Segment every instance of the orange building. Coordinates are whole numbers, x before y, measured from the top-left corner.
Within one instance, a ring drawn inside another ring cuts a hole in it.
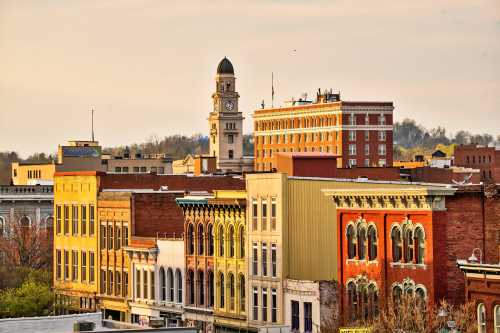
[[[393,126],[393,102],[353,102],[340,100],[340,93],[318,92],[316,102],[303,100],[287,102],[284,107],[256,110],[253,115],[254,121],[254,137],[255,171],[268,171],[276,167],[272,154],[280,152],[325,152],[339,155],[338,167],[371,166],[392,166]]]

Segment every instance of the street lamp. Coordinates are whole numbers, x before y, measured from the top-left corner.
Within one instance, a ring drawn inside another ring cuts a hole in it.
[[[472,254],[468,259],[469,262],[477,263],[482,264],[482,252],[480,248],[475,248],[474,250],[473,248]],[[475,254],[476,251],[480,252],[479,253],[479,261]]]

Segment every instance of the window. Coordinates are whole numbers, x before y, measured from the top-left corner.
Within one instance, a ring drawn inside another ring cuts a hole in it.
[[[401,239],[401,232],[399,228],[400,227],[393,227],[391,234],[392,250],[392,254],[393,262],[397,262],[401,261],[402,256]]]
[[[109,295],[113,295],[114,285],[114,274],[112,270],[111,270],[109,271],[108,272],[108,279],[109,287],[107,289],[107,294]]]
[[[129,296],[128,295],[128,285],[129,281],[128,276],[128,272],[124,271],[123,274],[123,290],[122,295],[125,297]]]
[[[106,236],[107,230],[106,225],[101,225],[100,228],[100,246],[101,250],[105,250],[106,248]]]
[[[494,309],[494,321],[495,333],[500,333],[500,305],[496,305]]]
[[[346,235],[347,233],[348,259],[355,259],[356,255],[356,234],[355,229],[353,225],[348,225]]]
[[[365,141],[369,141],[369,135],[370,137],[369,132],[369,130],[365,130],[364,133],[364,139]]]
[[[208,305],[211,309],[214,305],[214,275],[212,271],[210,269],[208,272]]]
[[[365,144],[364,147],[364,153],[365,155],[369,155],[370,151],[369,147],[370,148],[369,144]]]
[[[379,144],[378,147],[378,152],[379,156],[385,156],[386,154],[386,145],[384,144]]]
[[[105,294],[106,293],[107,285],[107,275],[106,271],[101,269],[101,275],[100,282],[101,294]]]
[[[379,159],[378,162],[379,167],[385,167],[386,165],[386,159]]]
[[[72,251],[72,280],[74,281],[78,280],[78,252],[76,251]]]
[[[115,167],[115,172],[117,173],[121,173],[122,169],[121,167]]]
[[[114,225],[110,224],[108,226],[108,241],[107,239],[108,250],[112,250],[113,248],[114,241],[113,240],[114,237],[113,232],[113,226]]]
[[[477,316],[478,332],[481,333],[486,333],[486,313],[485,306],[483,303],[479,303],[477,307]]]
[[[386,132],[384,131],[378,131],[378,140],[381,141],[386,141]]]
[[[173,272],[171,268],[168,268],[167,272],[167,276],[168,294],[168,299],[170,302],[174,302],[174,294],[175,296],[174,289],[174,279]],[[164,281],[163,282],[164,284]]]
[[[258,209],[258,205],[257,200],[253,199],[252,202],[252,230],[256,231],[258,229],[257,227]]]
[[[365,116],[365,125],[369,125],[369,115],[368,112]]]
[[[123,167],[122,170],[123,173],[129,173],[129,167]]]
[[[150,297],[148,297],[152,300],[155,300],[155,273],[154,271],[150,271],[150,282],[149,280],[150,286]]]
[[[370,165],[370,160],[368,159],[364,159],[364,167],[369,167]]]
[[[94,235],[95,228],[94,225],[94,219],[95,207],[91,205],[89,208],[89,235],[92,236]]]
[[[415,256],[415,260],[416,264],[424,264],[425,248],[425,237],[423,229],[420,227],[415,228],[414,236]]]
[[[357,316],[357,303],[358,305],[357,298],[357,292],[355,283],[351,281],[352,282],[349,282],[347,286],[348,302],[348,313],[351,320],[355,320]]]
[[[357,160],[355,159],[349,159],[348,162],[348,166],[351,167],[355,167],[357,164]]]
[[[262,288],[262,316],[261,320],[263,321],[267,321],[267,309],[268,301],[267,292],[267,288]]]
[[[87,207],[86,205],[82,205],[81,208],[81,234],[82,236],[86,235],[87,231]]]
[[[61,250],[56,250],[56,279],[60,280],[61,279],[62,267],[62,257]]]
[[[177,301],[178,303],[182,303],[182,295],[183,293],[182,288],[183,284],[182,279],[182,274],[180,270],[178,269],[176,269],[176,273],[177,289]]]
[[[204,227],[202,223],[199,223],[198,226],[198,253],[199,255],[203,255],[204,251]]]
[[[95,265],[95,259],[94,252],[89,252],[89,281],[90,283],[94,283],[95,279],[94,273]]]
[[[384,115],[382,114],[381,114],[378,119],[379,121],[379,125],[385,125],[386,123],[386,119]]]
[[[261,227],[262,231],[268,230],[267,229],[267,200],[262,200],[261,205],[262,222],[261,220],[262,225]]]
[[[356,119],[355,114],[351,113],[353,114],[350,114],[349,121],[349,125],[353,126],[356,125]]]
[[[224,308],[225,306],[225,287],[224,274],[222,273],[219,274],[220,290],[219,308]]]
[[[123,228],[123,244],[124,246],[128,246],[128,228],[129,227],[125,226]]]
[[[204,286],[205,286],[204,276],[204,272],[201,270],[199,270],[198,273],[197,285],[198,287],[198,304],[200,305],[204,305],[205,297],[205,290]]]
[[[146,173],[147,172],[147,168],[145,167],[140,167],[140,172],[142,173]]]
[[[213,229],[213,225],[211,224],[209,224],[207,228],[208,246],[207,251],[209,256],[213,256],[214,252],[214,240]]]
[[[60,205],[57,205],[56,208],[56,232],[57,234],[61,234],[61,230],[62,214],[62,209]]]
[[[274,323],[278,322],[277,321],[277,295],[276,290],[277,289],[273,288],[271,290],[271,321]]]
[[[258,274],[258,246],[257,242],[253,242],[252,247],[252,275],[257,276]]]
[[[258,301],[258,289],[257,287],[253,287],[253,312],[252,316],[253,320],[257,321],[258,319],[259,302]]]
[[[365,260],[366,258],[366,243],[367,245],[366,239],[367,241],[366,229],[363,225],[358,228],[358,259],[361,260]]]
[[[234,227],[232,226],[230,226],[229,231],[229,255],[232,259],[235,255],[235,246],[234,231]]]
[[[229,144],[233,144],[234,143],[234,139],[233,135],[228,135],[228,142]]]
[[[299,306],[299,302],[297,301],[291,301],[291,314],[292,318],[291,327],[292,331],[297,332],[299,331],[300,327],[300,315],[299,310],[300,312]]]
[[[233,159],[234,158],[234,154],[233,150],[229,150],[228,153],[228,157],[229,159]]]
[[[229,302],[230,300],[229,306],[230,310],[234,310],[235,306],[235,279],[233,274],[231,272],[229,275]]]
[[[78,206],[72,206],[72,232],[73,236],[77,236],[78,234]]]
[[[264,241],[262,244],[261,254],[262,258],[261,257],[262,263],[262,276],[267,276],[267,245]]]
[[[69,233],[69,215],[70,209],[68,205],[65,205],[64,208],[64,234],[68,235]]]
[[[162,266],[159,270],[159,274],[160,292],[160,300],[162,301],[166,301],[166,284],[165,277],[166,279],[165,272],[165,271],[163,267]]]
[[[115,281],[116,279],[115,286],[115,295],[120,296],[121,296],[121,273],[120,271],[116,271],[115,274]]]
[[[87,254],[85,251],[81,251],[81,281],[83,282],[87,280],[87,275],[86,277],[87,271]]]
[[[413,258],[414,250],[414,244],[413,231],[410,227],[406,227],[403,229],[403,233],[404,237],[403,240],[404,252],[404,256],[405,262],[409,263],[413,262],[414,256]]]
[[[276,244],[271,244],[271,275],[272,277],[276,277],[277,275],[277,248]]]
[[[242,226],[239,231],[239,243],[240,247],[239,252],[240,250],[239,256],[240,258],[244,258],[245,256],[245,228]]]
[[[312,331],[312,303],[308,302],[304,302],[304,332],[307,333],[311,333]]]
[[[356,144],[349,144],[349,155],[353,156],[356,155]]]
[[[139,173],[140,169],[139,167],[133,167],[133,172],[135,173]]]
[[[241,274],[240,277],[240,311],[245,311],[245,293],[246,289],[245,284],[245,279],[244,275]]]
[[[121,241],[122,243],[121,236],[121,228],[118,224],[116,225],[115,226],[115,250],[119,250],[121,247]]]
[[[144,270],[143,273],[143,298],[146,299],[148,298],[148,271]]]
[[[377,235],[376,228],[372,225],[370,225],[368,229],[368,258],[371,262],[377,258]]]
[[[277,209],[276,198],[274,197],[272,198],[271,199],[271,231],[276,231],[276,221]]]
[[[194,229],[192,224],[189,224],[187,231],[188,247],[188,253],[189,255],[193,255],[194,253]]]
[[[141,298],[141,273],[140,269],[137,269],[136,272],[136,298]]]
[[[224,247],[225,243],[224,236],[224,230],[223,225],[220,225],[219,228],[219,256],[224,256]]]
[[[350,132],[349,130],[349,141],[356,141],[356,131],[351,130]]]

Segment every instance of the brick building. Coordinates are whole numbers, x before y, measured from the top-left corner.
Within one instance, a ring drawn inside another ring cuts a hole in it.
[[[461,166],[471,168],[480,169],[481,175],[481,181],[489,183],[500,183],[500,150],[495,147],[488,147],[472,144],[468,145],[458,145],[454,151],[454,160],[453,162],[455,166]]]
[[[339,155],[338,167],[363,166],[391,166],[393,150],[393,102],[362,102],[342,101],[339,94],[327,92],[318,93],[316,102],[306,101],[295,101],[283,107],[257,110],[253,113],[254,123],[254,143],[255,171],[269,171],[276,167],[273,155],[279,152],[325,152]]]

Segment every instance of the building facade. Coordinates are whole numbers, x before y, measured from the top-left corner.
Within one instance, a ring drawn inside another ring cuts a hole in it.
[[[325,91],[318,94],[316,102],[306,101],[295,102],[284,107],[255,110],[253,115],[254,123],[254,158],[256,171],[269,171],[276,167],[273,155],[278,152],[326,152],[339,155],[338,167],[369,166],[392,166],[393,128],[393,111],[394,107],[392,102],[353,102],[340,100],[340,94]]]
[[[478,169],[480,170],[480,175],[481,181],[488,183],[500,183],[500,149],[493,147],[488,147],[471,144],[469,145],[459,145],[455,147],[453,164],[456,166]]]

